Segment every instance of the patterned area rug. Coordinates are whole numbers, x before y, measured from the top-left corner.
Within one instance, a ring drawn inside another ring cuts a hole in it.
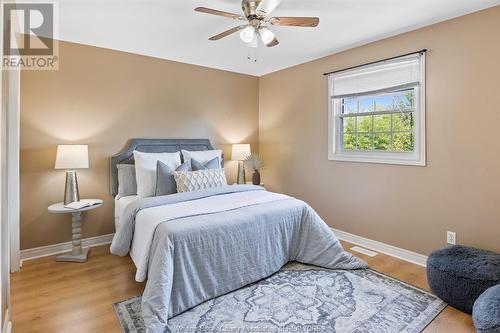
[[[252,332],[256,333],[293,332],[388,332],[404,332],[408,333],[421,332],[447,305],[430,293],[405,283],[369,269],[352,271],[330,270],[293,263],[286,266],[277,273],[263,280],[204,303],[169,320],[169,325],[173,332]],[[141,315],[141,297],[134,298],[113,304],[121,325],[125,333],[146,332]]]

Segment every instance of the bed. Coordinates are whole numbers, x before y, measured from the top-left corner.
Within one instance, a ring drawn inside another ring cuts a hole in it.
[[[366,263],[343,250],[339,242],[331,230],[306,202],[281,194],[270,192],[259,186],[247,185],[230,185],[209,189],[152,197],[120,198],[117,207],[117,229],[111,247],[111,253],[121,256],[130,254],[137,268],[136,281],[147,281],[142,300],[142,314],[149,332],[168,332],[168,319],[203,302],[232,291],[273,274],[290,260],[334,269],[352,269],[367,268]],[[133,163],[133,151],[152,152],[173,152],[183,150],[212,150],[209,140],[133,139],[121,153],[111,158],[111,194],[116,195],[118,187],[117,163]]]

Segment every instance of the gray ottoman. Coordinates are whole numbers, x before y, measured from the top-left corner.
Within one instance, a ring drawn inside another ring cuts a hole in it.
[[[494,252],[462,246],[453,246],[448,248],[435,251],[428,257],[427,264],[427,276],[429,284],[433,292],[444,301],[450,305],[464,312],[471,314],[473,305],[476,299],[487,289],[495,285],[500,283],[500,255]]]
[[[472,318],[473,316],[474,325],[478,333],[500,333],[500,284],[488,289],[482,294],[479,297],[474,304]]]

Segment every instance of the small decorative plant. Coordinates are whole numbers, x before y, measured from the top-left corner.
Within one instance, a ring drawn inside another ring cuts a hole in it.
[[[260,172],[258,172],[264,168],[265,168],[265,164],[263,160],[258,154],[254,153],[252,153],[243,160],[245,167],[254,171],[252,175],[252,184],[256,185],[260,185],[261,181]]]

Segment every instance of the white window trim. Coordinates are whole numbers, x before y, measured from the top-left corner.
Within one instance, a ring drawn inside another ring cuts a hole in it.
[[[334,98],[332,98],[333,94],[333,77],[328,75],[328,159],[334,161],[358,162],[387,164],[420,166],[426,166],[426,108],[425,97],[426,93],[425,76],[425,52],[421,56],[422,65],[421,68],[421,82],[419,86],[415,88],[416,98],[416,102],[414,115],[415,133],[414,152],[403,152],[343,151],[339,142],[340,120],[338,113],[340,109],[336,107]]]

